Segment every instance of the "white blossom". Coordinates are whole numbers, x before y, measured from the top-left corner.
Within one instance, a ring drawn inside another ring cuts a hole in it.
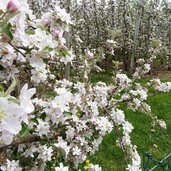
[[[95,171],[102,171],[102,169],[99,165],[95,164],[97,165],[93,165],[91,162],[90,166],[90,170]],[[88,170],[89,170],[89,169],[88,168]]]
[[[60,148],[64,150],[66,155],[66,158],[69,153],[71,148],[71,147],[68,146],[66,141],[63,140],[62,137],[58,137],[58,143],[55,143],[54,146],[57,146],[55,147]]]
[[[111,114],[112,119],[119,125],[124,123],[125,121],[125,116],[123,111],[118,109],[113,108]]]
[[[0,169],[3,171],[22,171],[22,169],[19,165],[19,161],[11,160],[13,161],[11,161],[7,159],[7,162],[5,166],[1,166]]]
[[[79,156],[81,154],[81,150],[77,147],[79,146],[77,146],[73,148],[73,155],[75,155]]]
[[[55,171],[69,171],[69,167],[68,166],[64,166],[63,163],[59,163],[59,166],[57,167],[55,167]]]
[[[51,158],[53,154],[52,155],[53,151],[52,147],[50,147],[48,148],[45,144],[44,146],[40,146],[38,150],[39,153],[38,158],[43,160],[44,162],[49,161],[51,161]]]
[[[48,122],[41,120],[43,119],[38,119],[38,124],[35,130],[36,134],[38,134],[40,136],[47,135],[50,131],[50,126]]]
[[[164,120],[160,120],[158,121],[161,128],[166,129],[167,127],[167,126]]]

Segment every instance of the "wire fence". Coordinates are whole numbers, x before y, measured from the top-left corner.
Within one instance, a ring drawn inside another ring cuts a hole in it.
[[[171,153],[167,155],[164,159],[160,160],[156,160],[152,155],[150,152],[146,152],[144,155],[143,162],[143,171],[171,171]],[[151,166],[154,165],[153,167]],[[153,168],[150,168],[151,167]]]

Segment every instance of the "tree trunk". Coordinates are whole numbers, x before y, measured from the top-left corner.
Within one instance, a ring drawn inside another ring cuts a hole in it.
[[[140,26],[141,21],[142,17],[142,15],[145,3],[144,0],[139,0],[139,7],[135,23],[135,26],[134,39],[132,53],[130,67],[133,72],[135,69],[135,64],[136,60],[135,62],[136,56],[136,51],[138,43],[138,38]]]

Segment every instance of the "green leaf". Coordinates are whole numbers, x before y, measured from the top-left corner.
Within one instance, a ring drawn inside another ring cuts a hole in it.
[[[4,93],[4,88],[2,84],[0,84],[0,92],[3,93]]]
[[[58,55],[61,57],[67,57],[69,54],[68,49],[59,49],[58,51]]]
[[[27,30],[26,33],[30,35],[34,35],[35,32],[32,30]]]
[[[22,128],[22,130],[21,130],[19,135],[20,135],[21,138],[23,138],[29,135],[29,130],[27,126],[25,124]]]
[[[48,64],[49,59],[45,58],[44,57],[43,62],[46,64]]]
[[[42,50],[47,53],[48,53],[52,51],[53,49],[49,47],[46,47]]]
[[[13,78],[13,80],[10,86],[7,90],[4,95],[6,96],[10,95],[10,94],[15,88],[17,84],[17,79],[15,78]]]
[[[72,115],[72,113],[70,112],[64,112],[64,116],[69,117],[73,116]]]
[[[12,25],[10,23],[6,23],[2,25],[0,29],[0,31],[1,35],[5,34],[10,38],[8,39],[13,40],[13,35],[11,31]]]
[[[13,97],[9,97],[8,100],[9,101],[14,103],[19,104],[19,100]]]

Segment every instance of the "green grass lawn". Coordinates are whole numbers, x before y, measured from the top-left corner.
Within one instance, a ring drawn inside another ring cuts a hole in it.
[[[134,129],[131,135],[132,141],[133,144],[137,145],[139,154],[140,154],[142,159],[144,154],[147,151],[151,152],[153,156],[157,159],[161,160],[162,159],[171,152],[171,92],[167,93],[163,93],[153,97],[150,97],[148,101],[152,108],[152,112],[157,115],[159,119],[163,119],[167,124],[167,130],[161,129],[160,127],[156,127],[154,132],[151,131],[151,119],[145,114],[138,112],[134,112],[124,107],[124,112],[125,110],[127,120],[133,123]],[[115,143],[116,139],[115,130],[109,135],[104,138],[103,142],[100,147],[98,152],[96,152],[95,156],[89,157],[92,163],[101,165],[104,171],[125,171],[125,163],[123,159],[123,154],[121,150],[117,147]],[[92,78],[92,82],[101,81],[105,81],[107,78],[107,82],[111,82],[111,78],[102,74],[95,74]],[[154,167],[154,164],[150,165]],[[159,171],[163,169],[158,169]]]

